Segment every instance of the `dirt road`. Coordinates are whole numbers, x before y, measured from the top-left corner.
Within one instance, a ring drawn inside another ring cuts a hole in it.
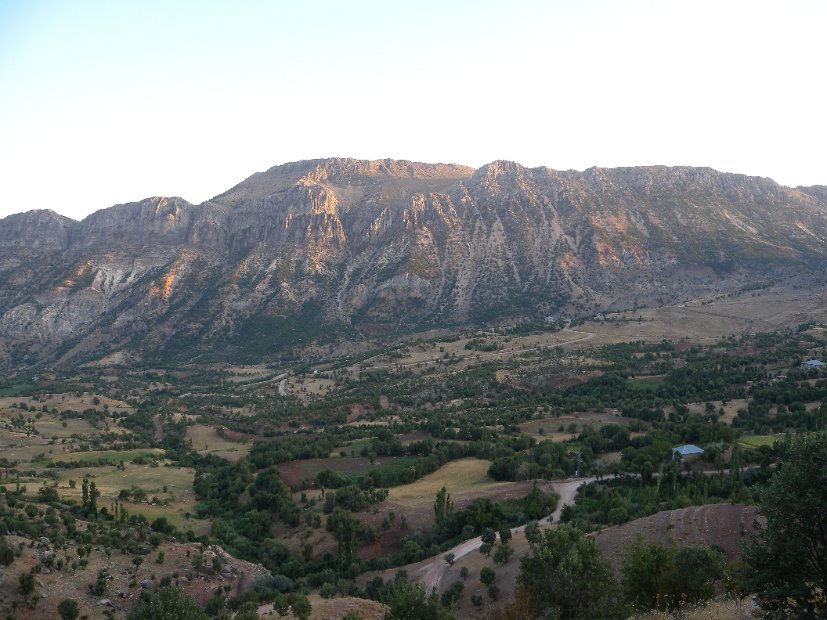
[[[556,481],[552,483],[554,490],[560,497],[556,507],[552,514],[539,521],[540,526],[548,526],[559,522],[563,507],[567,504],[573,504],[580,486],[594,482],[597,478],[589,477]],[[435,588],[440,589],[441,582],[450,567],[445,561],[443,553],[428,560],[416,570],[411,572],[410,578],[413,583],[422,583],[429,594]],[[482,543],[481,538],[477,537],[463,542],[444,553],[454,553],[455,559],[459,559],[474,551],[478,550]],[[518,533],[524,530],[526,526],[520,526],[512,529],[512,533]]]
[[[162,424],[160,419],[160,415],[156,414],[153,418],[154,430],[154,439],[159,442],[164,439],[165,435]]]

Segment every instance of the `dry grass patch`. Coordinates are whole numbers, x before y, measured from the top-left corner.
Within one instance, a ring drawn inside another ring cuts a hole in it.
[[[737,414],[739,409],[747,409],[748,403],[747,399],[736,399],[727,401],[725,405],[722,401],[709,401],[713,404],[716,415],[723,406],[724,413],[719,419],[722,423],[731,424]],[[700,403],[691,403],[687,405],[690,412],[697,414],[704,414],[706,411],[706,402]]]
[[[231,441],[218,435],[217,430],[213,427],[202,425],[195,425],[187,428],[186,438],[192,441],[192,446],[195,451],[201,454],[213,454],[232,462],[236,462],[248,454],[251,447],[249,441]]]
[[[81,412],[92,407],[102,411],[105,405],[112,411],[124,412],[133,412],[132,407],[122,401],[109,398],[105,396],[83,391],[79,396],[73,393],[51,394],[45,396],[31,397],[12,396],[0,398],[0,410],[9,410],[15,413],[22,411],[11,406],[15,404],[24,403],[29,407],[34,406],[39,412],[45,404],[48,410],[54,409],[61,411],[67,410],[75,412]],[[28,413],[33,415],[35,411],[29,412],[23,411],[24,415]],[[98,404],[94,405],[94,399],[98,399]]]
[[[485,492],[514,486],[512,482],[497,482],[488,476],[487,472],[491,462],[486,460],[471,458],[467,458],[449,462],[434,472],[413,483],[390,489],[388,500],[405,508],[414,508],[425,505],[433,504],[436,493],[445,485],[453,497],[475,492]]]
[[[62,449],[60,445],[52,444],[50,439],[39,436],[28,436],[23,432],[5,429],[0,429],[0,455],[12,462],[27,466],[41,454],[59,453]]]
[[[123,470],[113,467],[86,467],[61,470],[59,474],[57,492],[62,499],[70,499],[80,503],[82,494],[82,481],[85,476],[95,483],[96,487],[101,493],[98,503],[98,507],[109,507],[116,499],[121,489],[139,488],[146,492],[146,502],[151,501],[154,496],[163,504],[151,504],[144,502],[127,501],[121,502],[131,514],[141,514],[150,520],[164,516],[177,526],[186,529],[192,529],[197,533],[206,533],[210,530],[208,522],[187,517],[186,513],[193,513],[196,499],[193,489],[194,469],[189,468],[126,464]],[[29,492],[34,493],[38,490],[29,485]],[[75,480],[74,489],[70,485],[69,480]]]
[[[388,607],[376,601],[352,597],[341,597],[325,599],[316,594],[309,594],[308,599],[312,607],[311,620],[338,620],[351,612],[363,620],[382,620],[388,611]],[[273,603],[259,606],[258,612],[259,618],[284,618],[288,620],[295,620],[295,616],[291,613],[283,616],[273,609]]]
[[[296,380],[286,382],[286,393],[290,395],[294,395],[304,400],[317,396],[324,396],[336,390],[336,380],[318,376],[308,375]]]

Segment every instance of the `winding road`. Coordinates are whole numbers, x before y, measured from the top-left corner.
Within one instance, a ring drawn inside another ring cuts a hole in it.
[[[416,570],[410,573],[411,582],[424,584],[426,592],[430,592],[435,588],[439,589],[442,579],[450,568],[443,558],[446,553],[454,553],[455,559],[459,559],[474,551],[478,550],[482,543],[481,538],[477,537],[463,542],[442,554],[433,557]],[[548,516],[539,521],[539,526],[548,526],[559,522],[563,507],[568,504],[573,504],[579,488],[583,485],[596,481],[596,477],[587,477],[552,482],[553,489],[560,497],[554,511]],[[524,531],[525,525],[511,529],[512,533],[518,533]]]

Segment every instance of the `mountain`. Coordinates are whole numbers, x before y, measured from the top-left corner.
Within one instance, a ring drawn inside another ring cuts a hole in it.
[[[0,365],[75,363],[123,350],[138,359],[272,359],[286,354],[294,345],[392,333],[432,326],[537,319],[550,314],[590,314],[598,310],[679,301],[706,289],[731,290],[796,273],[818,273],[827,263],[827,192],[823,186],[790,189],[767,179],[687,167],[592,168],[582,172],[526,167],[500,160],[475,170],[464,166],[388,160],[366,161],[339,158],[296,162],[257,173],[226,192],[197,206],[175,197],[157,197],[100,210],[78,222],[49,211],[33,211],[0,219]]]

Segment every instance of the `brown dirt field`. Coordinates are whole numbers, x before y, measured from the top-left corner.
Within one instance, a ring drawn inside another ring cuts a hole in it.
[[[740,545],[747,542],[754,529],[753,524],[757,514],[755,506],[724,504],[710,504],[662,512],[621,525],[605,529],[595,535],[595,539],[600,549],[616,570],[620,568],[625,549],[635,542],[637,535],[641,536],[645,542],[657,542],[667,546],[697,543],[708,545],[717,544],[723,548],[729,561],[740,556]]]
[[[421,441],[430,438],[430,434],[426,431],[422,430],[416,430],[399,436],[400,443],[401,441],[403,445],[407,445],[413,442],[417,441]]]
[[[317,474],[321,471],[327,469],[342,473],[358,473],[368,470],[372,466],[368,458],[360,457],[336,457],[323,459],[309,459],[284,463],[276,465],[283,482],[289,486],[299,485],[304,480],[314,481]],[[375,458],[375,463],[379,464],[391,460],[391,457]]]

